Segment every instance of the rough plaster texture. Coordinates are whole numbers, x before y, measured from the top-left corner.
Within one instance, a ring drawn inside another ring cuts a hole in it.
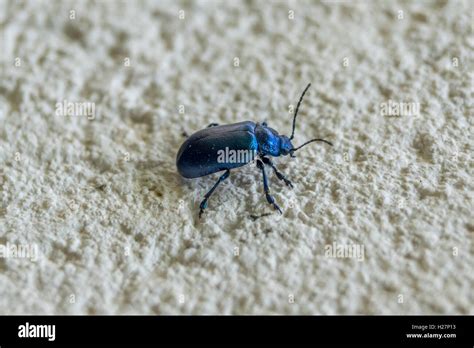
[[[38,261],[16,257],[0,258],[0,313],[285,313],[289,314],[382,313],[474,313],[474,280],[472,144],[472,4],[467,1],[361,2],[325,2],[303,1],[278,2],[210,1],[204,2],[2,1],[1,19],[0,140],[0,244],[38,246]],[[190,133],[212,122],[229,123],[245,120],[266,121],[274,128],[287,135],[291,128],[290,104],[295,105],[307,82],[314,83],[303,102],[294,144],[318,136],[335,142],[333,149],[321,143],[308,146],[296,159],[276,158],[279,167],[296,185],[292,191],[270,174],[271,190],[285,214],[279,217],[264,200],[260,173],[253,164],[232,172],[210,201],[208,210],[201,222],[197,217],[199,201],[219,175],[193,180],[180,179],[175,167],[175,155],[183,139],[182,131]],[[56,115],[56,102],[95,102],[95,117]],[[420,103],[419,115],[384,117],[381,106],[390,101]],[[327,257],[327,244],[363,246],[365,259]],[[273,213],[255,221],[249,216]]]

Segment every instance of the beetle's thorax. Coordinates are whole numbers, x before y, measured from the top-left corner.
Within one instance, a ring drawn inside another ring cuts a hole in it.
[[[257,124],[255,128],[255,135],[257,140],[258,146],[258,152],[262,154],[276,157],[282,155],[287,155],[293,147],[290,140],[285,135],[279,135],[277,131],[271,128],[261,124]]]

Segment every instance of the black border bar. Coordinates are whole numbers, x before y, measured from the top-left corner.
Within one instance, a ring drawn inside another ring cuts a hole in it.
[[[369,344],[450,345],[463,345],[472,347],[474,342],[474,321],[472,316],[0,316],[0,347],[5,348],[14,345],[18,345],[97,344],[144,344],[148,343],[187,344],[223,344],[227,343],[256,344],[345,344],[349,345],[360,344]],[[20,325],[55,325],[55,339],[52,343],[45,338],[22,338],[18,337]],[[456,338],[408,338],[407,334],[455,334]]]

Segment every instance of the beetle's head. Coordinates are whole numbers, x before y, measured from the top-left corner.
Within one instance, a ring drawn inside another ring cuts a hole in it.
[[[293,153],[308,144],[312,142],[319,141],[324,142],[332,146],[332,143],[323,139],[314,139],[310,140],[299,146],[295,148],[290,141],[294,138],[295,127],[296,123],[296,119],[300,105],[302,101],[305,94],[311,85],[312,84],[308,84],[301,96],[298,102],[295,112],[292,128],[292,132],[290,137],[282,136],[280,137],[281,141],[281,153],[284,155],[290,154],[291,157],[296,157]]]
[[[281,135],[280,138],[280,151],[283,156],[285,156],[289,154],[292,154],[292,152],[294,148],[292,144],[290,139],[286,136],[285,135]]]

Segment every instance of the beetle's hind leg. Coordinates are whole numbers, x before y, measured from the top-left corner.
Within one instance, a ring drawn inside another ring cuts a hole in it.
[[[267,201],[269,204],[273,205],[274,209],[279,211],[280,215],[282,212],[279,206],[275,203],[275,199],[274,198],[270,193],[269,187],[264,165],[262,161],[258,158],[256,161],[257,167],[262,171],[264,190]]]
[[[228,169],[227,169],[224,174],[220,176],[218,180],[214,185],[206,194],[204,197],[204,198],[200,204],[200,208],[199,217],[200,219],[204,211],[207,207],[207,202],[209,198],[210,198],[214,191],[218,186],[221,182],[228,178],[230,174],[230,170]]]
[[[275,166],[270,158],[264,157],[262,156],[261,158],[264,163],[272,167],[273,170],[275,174],[278,178],[279,180],[283,180],[288,187],[293,188],[292,182],[285,177]]]

